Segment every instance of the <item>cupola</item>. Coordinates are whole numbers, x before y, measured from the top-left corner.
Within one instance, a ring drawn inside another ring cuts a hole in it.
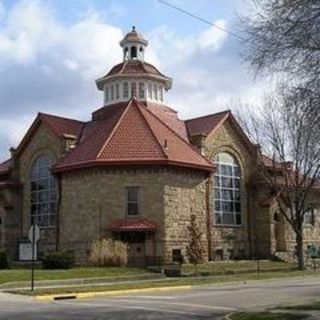
[[[142,35],[136,31],[135,26],[132,26],[132,31],[128,33],[120,43],[120,45],[123,49],[123,59],[124,61],[129,60],[137,60],[144,61],[144,57],[145,49],[148,45],[148,41],[144,39]]]
[[[165,92],[171,89],[172,85],[172,79],[164,75],[153,65],[144,61],[145,50],[149,42],[133,27],[131,31],[125,35],[120,44],[123,50],[123,62],[116,65],[104,76],[96,80],[96,82],[98,89],[104,92],[104,106],[118,103],[128,101],[134,96],[141,101],[146,102],[164,103],[165,97]]]

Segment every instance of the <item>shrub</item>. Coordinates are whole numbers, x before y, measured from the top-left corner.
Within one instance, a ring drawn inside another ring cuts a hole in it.
[[[126,266],[128,261],[128,248],[127,244],[120,241],[110,239],[106,240],[105,238],[101,240],[97,240],[92,243],[90,253],[89,259],[90,263],[96,266]]]
[[[75,263],[75,258],[73,252],[69,251],[63,251],[59,252],[53,252],[45,255],[43,259],[43,267],[46,269],[69,269],[73,267]]]
[[[6,252],[4,251],[0,251],[0,269],[7,269],[9,266],[9,260]]]

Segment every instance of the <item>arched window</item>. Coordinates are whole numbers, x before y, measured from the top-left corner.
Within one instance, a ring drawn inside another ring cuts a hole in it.
[[[109,100],[109,88],[107,85],[105,88],[105,102],[108,102]]]
[[[57,188],[55,179],[50,170],[52,165],[52,161],[50,157],[46,155],[40,155],[34,162],[31,169],[31,223],[37,224],[39,226],[44,227],[53,226],[56,224],[57,202]]]
[[[137,97],[137,86],[135,82],[132,82],[131,85],[131,96]]]
[[[110,89],[111,93],[110,96],[112,97],[110,97],[112,101],[113,99],[114,101],[114,85],[111,85],[111,91]]]
[[[153,89],[153,98],[156,100],[158,100],[158,88],[156,84],[154,84]]]
[[[128,98],[129,96],[129,86],[128,82],[124,82],[123,85],[123,98]]]
[[[120,99],[120,92],[119,83],[116,83],[115,87],[116,89],[116,98],[117,100]]]
[[[214,178],[214,192],[215,200],[214,198],[215,218],[215,224],[220,225],[241,225],[241,207],[240,168],[235,158],[227,153],[219,153],[216,158],[215,161],[217,168]]]
[[[132,46],[131,49],[131,59],[136,59],[137,57],[137,47],[136,46]]]
[[[139,98],[144,99],[145,97],[145,86],[143,82],[139,82]]]
[[[149,99],[152,99],[153,95],[152,94],[152,85],[150,82],[148,85],[148,95]]]
[[[164,90],[162,86],[160,86],[159,89],[159,95],[160,101],[163,101],[164,93],[163,92]]]

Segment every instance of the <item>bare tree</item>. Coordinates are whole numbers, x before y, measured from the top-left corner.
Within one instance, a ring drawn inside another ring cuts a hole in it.
[[[315,92],[319,92],[320,62],[320,1],[316,0],[250,0],[251,6],[248,15],[241,18],[243,35],[245,39],[243,52],[245,60],[250,63],[251,67],[259,74],[266,72],[273,74],[286,74],[292,80],[291,87],[306,88]]]
[[[262,150],[259,161],[257,181],[277,203],[279,212],[283,215],[294,231],[296,239],[296,252],[298,260],[299,269],[304,269],[303,228],[306,213],[310,211],[310,201],[320,190],[319,180],[320,170],[320,114],[314,106],[314,97],[310,92],[291,90],[293,91],[283,91],[267,99],[264,105],[259,112],[251,113],[250,117],[239,121],[246,124],[245,129],[252,138],[256,139],[256,142],[262,145]]]
[[[187,254],[189,262],[195,266],[196,274],[197,272],[197,265],[203,263],[204,263],[205,259],[204,258],[204,253],[203,244],[201,240],[202,236],[202,234],[199,229],[199,226],[196,220],[196,217],[193,213],[191,216],[191,222],[189,227],[188,225],[189,237],[190,241],[188,246],[187,247]]]

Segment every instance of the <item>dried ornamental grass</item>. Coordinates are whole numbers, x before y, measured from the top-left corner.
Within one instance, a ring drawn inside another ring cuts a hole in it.
[[[93,242],[91,246],[90,255],[89,259],[90,263],[96,266],[126,266],[128,261],[128,248],[127,244],[117,240],[109,239],[103,239],[101,240],[97,240]]]

